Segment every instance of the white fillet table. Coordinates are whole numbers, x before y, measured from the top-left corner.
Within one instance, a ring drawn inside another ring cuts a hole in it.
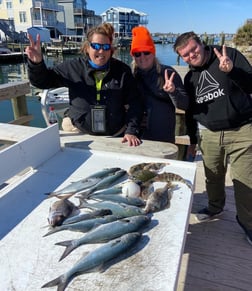
[[[41,289],[42,285],[64,273],[74,265],[84,253],[100,246],[100,244],[84,245],[76,249],[62,261],[58,262],[64,248],[54,244],[57,242],[77,238],[84,234],[67,231],[62,231],[45,237],[49,207],[57,198],[45,199],[44,193],[59,189],[69,184],[69,182],[78,180],[103,168],[116,166],[127,169],[134,164],[144,162],[167,162],[166,170],[180,175],[194,186],[196,170],[196,164],[167,159],[124,153],[78,148],[62,147],[60,138],[56,125],[49,128],[34,130],[14,144],[0,151],[0,185],[2,184],[0,191],[0,259],[1,269],[0,274],[1,290],[35,291],[40,290],[56,290],[56,287]],[[129,291],[135,290],[139,291],[176,290],[178,275],[186,238],[192,201],[192,191],[182,183],[178,183],[172,195],[170,208],[154,214],[150,226],[134,249],[126,256],[120,257],[103,272],[96,272],[80,275],[71,281],[66,290]],[[19,127],[12,125],[3,125],[2,130],[15,132]],[[11,182],[4,187],[5,181]],[[22,172],[23,168],[28,170]]]

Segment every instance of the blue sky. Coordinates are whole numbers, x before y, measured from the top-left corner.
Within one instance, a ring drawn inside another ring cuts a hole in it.
[[[157,32],[166,32],[181,33],[186,31],[193,30],[197,33],[219,33],[223,32],[228,33],[235,33],[239,27],[243,26],[247,19],[252,19],[252,0],[121,0],[110,0],[106,1],[102,0],[87,0],[87,9],[94,10],[96,14],[100,14],[111,7],[121,7],[132,8],[147,14],[149,23],[148,23],[147,27],[152,33]]]

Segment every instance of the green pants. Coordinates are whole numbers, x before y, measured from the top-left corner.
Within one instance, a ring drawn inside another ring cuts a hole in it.
[[[199,135],[199,144],[203,160],[206,179],[206,188],[208,195],[209,202],[208,203],[209,210],[215,212],[222,210],[224,208],[226,195],[225,190],[225,179],[228,162],[230,163],[230,172],[233,183],[237,214],[242,224],[248,229],[252,230],[252,124],[248,124],[235,129],[215,132],[205,129],[200,130]]]

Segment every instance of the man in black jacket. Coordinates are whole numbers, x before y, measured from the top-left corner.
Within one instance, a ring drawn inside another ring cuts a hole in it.
[[[38,34],[36,43],[29,34],[30,45],[25,49],[28,57],[28,73],[31,84],[39,88],[44,89],[60,87],[68,87],[70,103],[68,113],[68,117],[73,126],[82,132],[97,135],[123,136],[122,142],[127,142],[131,146],[138,146],[141,142],[138,137],[139,131],[139,126],[142,118],[143,108],[137,90],[136,83],[134,79],[129,66],[122,62],[112,57],[113,53],[113,49],[112,45],[113,39],[114,29],[112,25],[108,23],[104,23],[96,27],[91,28],[87,34],[87,41],[84,42],[82,49],[83,55],[59,64],[52,68],[47,68],[43,60],[40,44],[40,38]]]
[[[205,221],[220,215],[223,211],[225,203],[225,177],[229,158],[234,189],[237,213],[236,219],[245,232],[248,240],[252,245],[252,68],[248,61],[238,50],[224,46],[205,46],[194,32],[186,32],[179,36],[174,45],[174,49],[185,62],[189,64],[190,70],[185,77],[184,85],[189,97],[189,107],[186,113],[186,122],[191,144],[188,149],[188,155],[195,155],[195,146],[198,142],[202,154],[206,178],[206,188],[208,195],[208,207],[200,210],[197,216],[198,220]]]

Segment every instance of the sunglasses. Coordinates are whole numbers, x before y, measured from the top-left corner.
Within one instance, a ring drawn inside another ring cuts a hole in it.
[[[145,52],[137,52],[132,55],[137,58],[141,56],[142,54],[146,56],[150,55],[151,53],[147,51],[143,51]]]
[[[107,51],[111,49],[111,44],[106,44],[94,43],[90,43],[90,45],[93,49],[99,51],[97,50],[103,49],[101,50]]]

